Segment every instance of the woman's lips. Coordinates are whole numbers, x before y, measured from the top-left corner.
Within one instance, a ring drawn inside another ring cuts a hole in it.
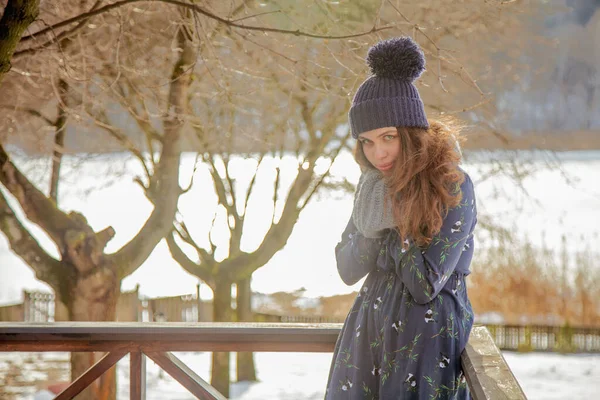
[[[376,167],[381,171],[386,171],[390,170],[393,166],[393,163],[388,163],[390,164],[386,164],[378,166]]]

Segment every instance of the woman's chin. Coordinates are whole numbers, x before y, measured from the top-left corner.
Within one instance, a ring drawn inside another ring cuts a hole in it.
[[[393,170],[393,166],[391,166],[384,169],[378,169],[381,174],[385,176],[390,176]]]

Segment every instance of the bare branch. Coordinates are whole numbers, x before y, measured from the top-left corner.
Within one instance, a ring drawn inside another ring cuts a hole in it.
[[[39,244],[25,227],[21,223],[18,219],[1,190],[0,191],[0,230],[4,233],[13,252],[19,256],[24,262],[32,268],[35,273],[36,278],[50,285],[56,293],[61,293],[61,285],[65,283],[63,278],[59,272],[64,269],[59,261],[51,257]]]
[[[274,182],[273,197],[273,212],[271,220],[271,225],[272,227],[274,223],[275,225],[276,210],[278,199],[280,183],[280,166],[276,166],[276,174]],[[281,160],[281,153],[280,155],[280,162]]]
[[[281,10],[275,10],[273,11],[265,12],[247,16],[236,19],[231,20],[231,22],[237,23],[242,21],[245,20],[259,17],[260,16],[268,15],[272,14],[281,13]]]
[[[244,206],[243,212],[242,216],[246,216],[246,213],[249,200],[250,197],[255,183],[257,174],[262,162],[264,158],[264,153],[261,153],[257,163],[256,169],[254,174],[249,184],[249,186],[245,197],[243,206]]]
[[[452,115],[466,112],[471,111],[491,102],[493,99],[493,97],[487,97],[481,101],[471,106],[463,108],[463,109],[452,111],[447,112],[446,114]]]
[[[214,157],[211,153],[207,158],[209,162],[210,166],[210,172],[219,201],[219,204],[223,205],[227,212],[227,216],[235,216],[236,212],[232,204],[230,204],[229,198],[228,194],[229,194],[223,182],[223,180],[217,170],[214,159]],[[227,168],[227,166],[224,167]]]
[[[69,30],[64,31],[40,45],[35,47],[31,47],[23,50],[17,51],[13,54],[13,59],[16,59],[22,56],[35,53],[49,46],[54,43],[59,43],[63,40],[68,39],[74,35],[82,29],[86,24],[90,20],[87,18],[82,20],[73,28]],[[95,4],[92,6],[91,10],[96,9],[100,4],[102,0],[97,0]]]
[[[211,234],[215,226],[216,219],[217,215],[217,212],[216,209],[211,222],[211,227],[208,234],[208,237],[211,248],[211,254],[214,255],[217,247],[215,243],[213,242]]]
[[[224,159],[225,169],[225,174],[226,180],[228,184],[228,188],[232,201],[231,207],[233,212],[231,216],[235,222],[233,228],[230,223],[229,218],[227,222],[230,232],[230,239],[229,250],[231,255],[240,251],[241,239],[243,231],[243,225],[237,208],[236,193],[234,187],[233,181],[229,173],[229,155]]]
[[[150,118],[146,102],[143,94],[138,92],[136,86],[127,79],[127,83],[123,83],[122,81],[115,78],[111,83],[105,86],[115,94],[121,106],[133,117],[141,131],[145,134],[147,150],[150,154],[150,158],[152,165],[152,169],[155,170],[157,161],[154,158],[154,151],[153,140],[162,144],[163,138],[159,132],[155,129],[150,122]],[[120,71],[115,70],[111,64],[107,64],[106,68],[111,71],[111,75],[116,76],[120,76]],[[136,109],[134,97],[131,93],[135,93],[142,103],[140,106],[141,110]],[[108,117],[104,120],[108,124]],[[166,113],[161,116],[165,117]],[[172,84],[171,80],[169,83]]]
[[[228,185],[228,191],[230,195],[231,199],[231,205],[233,212],[233,217],[237,220],[239,217],[237,210],[236,194],[235,191],[233,181],[229,173],[229,163],[230,161],[229,156],[222,155],[224,166],[225,175],[226,181]]]
[[[196,157],[192,174],[191,173],[190,183],[187,187],[182,190],[182,194],[185,194],[189,192],[192,188],[194,183],[198,165],[199,164],[202,157],[200,154],[197,154]]]
[[[245,35],[241,33],[237,32],[234,32],[243,39],[265,50],[277,55],[278,56],[289,61],[294,64],[298,62],[298,61],[280,52],[278,52],[271,48],[272,47],[265,46],[251,39],[249,35]]]
[[[299,208],[300,212],[304,209],[309,202],[312,197],[318,190],[321,186],[324,180],[329,174],[334,162],[341,151],[341,150],[345,148],[345,144],[352,134],[349,131],[346,136],[342,139],[338,148],[334,150],[333,155],[331,158],[331,162],[328,167],[326,171],[321,175],[313,187],[311,191],[305,199],[301,206]]]
[[[172,225],[176,214],[178,200],[182,190],[179,184],[179,174],[181,154],[180,146],[182,139],[182,131],[187,102],[187,93],[191,80],[192,73],[190,67],[195,65],[197,57],[195,46],[191,43],[181,29],[177,33],[178,45],[182,50],[173,70],[171,83],[168,98],[166,115],[163,119],[164,137],[160,161],[150,183],[147,193],[155,207],[152,213],[138,234],[127,244],[116,253],[110,256],[112,263],[118,269],[117,276],[121,279],[131,274],[144,262],[160,240],[172,230]]]
[[[312,181],[316,161],[322,153],[324,146],[329,142],[329,138],[334,134],[335,130],[331,129],[325,132],[322,138],[312,142],[312,146],[298,169],[298,173],[289,190],[282,212],[282,216],[277,223],[271,225],[258,249],[250,254],[244,253],[230,258],[223,262],[222,268],[227,270],[227,276],[234,281],[247,277],[258,268],[265,264],[270,258],[286,244],[292,232],[301,211],[299,200],[309,187]]]
[[[212,268],[215,266],[216,262],[214,259],[214,253],[209,254],[206,250],[196,244],[196,243],[191,236],[190,232],[186,225],[183,221],[177,221],[174,226],[175,231],[182,240],[194,248],[199,256],[200,262],[205,264]]]
[[[93,119],[93,123],[104,130],[108,133],[134,155],[141,163],[147,180],[149,182],[152,174],[146,163],[144,155],[131,141],[127,136],[117,128],[110,124],[109,125],[108,119],[104,111],[100,111]],[[146,185],[142,184],[143,190],[147,189]]]
[[[44,115],[38,110],[30,108],[26,108],[15,106],[3,104],[0,104],[0,108],[10,110],[22,112],[26,113],[39,118],[43,120],[48,124],[52,126],[54,126],[56,122],[56,121],[51,119],[48,117]]]
[[[215,290],[215,283],[209,268],[203,263],[198,264],[193,261],[184,253],[176,242],[174,236],[176,232],[173,232],[166,236],[166,241],[171,254],[174,260],[185,270],[189,273],[203,280],[211,289]]]
[[[67,98],[69,86],[65,80],[59,78],[58,91],[58,115],[55,126],[55,147],[53,151],[49,198],[54,201],[55,204],[58,204],[58,191],[61,165],[64,152],[64,141],[66,132],[67,112]]]
[[[99,244],[99,248],[104,249],[109,241],[114,237],[116,232],[115,231],[113,227],[109,226],[96,234],[96,237]]]
[[[60,210],[53,201],[49,199],[26,178],[11,161],[9,156],[6,152],[2,145],[0,145],[0,181],[11,193],[18,201],[29,220],[38,225],[47,233],[60,249],[64,249],[64,233],[73,227],[73,222],[70,217]]]
[[[22,38],[21,42],[25,42],[52,31],[94,16],[105,13],[114,9],[122,7],[126,5],[141,2],[158,2],[170,4],[184,8],[200,14],[233,28],[293,35],[321,39],[350,39],[368,35],[385,30],[393,28],[394,25],[379,27],[374,26],[370,30],[358,33],[338,36],[313,34],[299,30],[291,30],[239,24],[233,20],[220,17],[195,4],[177,0],[121,0],[97,9],[93,9],[89,11],[47,27],[35,33]]]

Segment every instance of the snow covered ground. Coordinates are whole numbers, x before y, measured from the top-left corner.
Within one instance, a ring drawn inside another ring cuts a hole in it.
[[[529,400],[580,399],[590,400],[600,398],[600,354],[563,355],[554,353],[526,353],[504,352],[504,356],[511,369],[520,383]]]
[[[576,399],[580,400],[597,399],[600,388],[600,354],[564,355],[553,353],[522,353],[504,352],[505,357],[530,400]],[[303,400],[322,399],[332,353],[255,353],[259,382],[251,384],[245,382],[232,384],[230,395],[231,399],[250,400],[268,399]],[[152,361],[147,359],[147,400],[186,400],[195,398]],[[8,361],[12,360],[12,365],[21,364],[23,380],[43,379],[43,373],[39,373],[40,363],[37,353],[0,353],[0,377],[4,374]],[[174,353],[205,380],[209,380],[210,353]],[[117,363],[118,373],[118,400],[125,400],[129,398],[129,366],[128,357]],[[33,382],[30,387],[22,386],[17,399],[32,400],[36,388]],[[68,360],[67,353],[44,353],[43,358],[53,363]],[[232,361],[232,373],[234,377],[235,365]]]

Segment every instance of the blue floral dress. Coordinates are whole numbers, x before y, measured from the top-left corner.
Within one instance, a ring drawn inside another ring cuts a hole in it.
[[[394,229],[381,239],[369,239],[358,233],[351,219],[342,236],[342,240],[336,247],[336,257],[339,274],[346,284],[352,285],[368,274],[346,319],[335,348],[325,396],[326,400],[341,399],[469,399],[469,392],[461,369],[460,356],[467,342],[473,322],[473,314],[465,283],[473,253],[473,231],[477,222],[474,189],[470,178],[465,172],[465,181],[461,184],[462,200],[458,206],[448,211],[440,232],[427,248],[419,248],[408,239],[403,247]]]

